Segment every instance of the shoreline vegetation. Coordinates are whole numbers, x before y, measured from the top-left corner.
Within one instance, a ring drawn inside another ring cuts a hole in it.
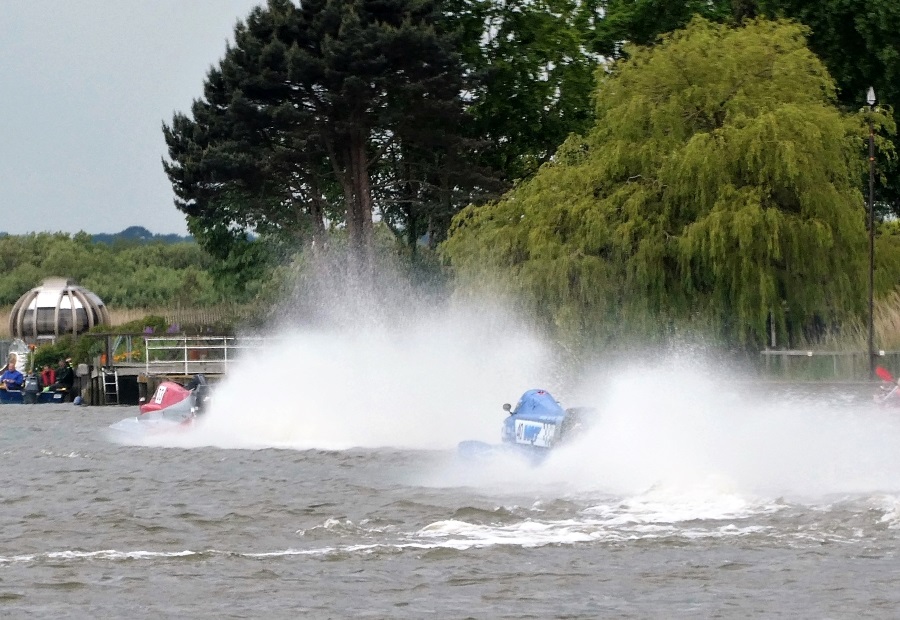
[[[151,318],[150,325],[157,323],[161,317],[167,326],[179,326],[178,333],[182,333],[181,325],[186,328],[188,335],[207,329],[223,332],[230,332],[246,313],[247,309],[242,306],[224,304],[216,307],[169,307],[161,306],[141,308],[109,308],[111,322],[108,327],[113,331],[126,325],[136,326],[146,319]],[[6,318],[0,325],[0,339],[11,339],[8,319],[13,305],[0,306],[0,315]]]
[[[244,328],[265,325],[267,314],[287,297],[300,294],[315,305],[336,291],[325,292],[315,274],[334,271],[334,265],[320,264],[298,252],[290,261],[273,261],[258,273],[256,290],[240,290],[232,277],[194,242],[122,241],[110,244],[93,241],[82,234],[44,233],[0,238],[0,264],[6,259],[10,277],[0,284],[0,312],[5,319],[0,324],[0,339],[10,339],[8,318],[15,300],[49,275],[57,275],[66,264],[75,281],[100,295],[112,316],[109,327],[94,329],[95,335],[104,331],[140,335],[148,324],[154,325],[154,333],[175,335],[232,334]],[[865,379],[867,375],[867,316],[856,315],[819,332],[812,338],[800,336],[787,343],[733,350],[735,363],[748,362],[765,375],[803,379]],[[878,362],[900,373],[900,288],[882,295],[881,291],[888,287],[897,238],[895,227],[888,224],[879,229],[877,245],[881,281],[874,304],[874,349],[888,354]],[[447,273],[430,250],[421,247],[418,264],[432,263],[423,272],[444,274],[425,280],[440,290],[437,296],[445,299],[459,283],[445,277]],[[102,348],[96,336],[87,343],[67,342],[60,347],[49,347],[46,357],[57,356],[63,349],[88,361]],[[394,270],[399,264],[413,288],[413,259],[394,256]],[[763,353],[767,350],[804,352],[790,358]],[[603,351],[584,351],[585,357],[604,358]],[[386,243],[379,254],[392,255],[390,244]],[[157,303],[139,303],[148,298],[146,286]],[[381,279],[393,268],[385,265],[379,271]],[[31,254],[32,260],[17,262],[19,257]],[[21,282],[13,290],[10,281]],[[112,289],[115,301],[108,301]],[[340,303],[336,298],[324,303]],[[808,360],[805,352],[815,352]]]
[[[549,22],[571,36],[555,38],[542,29],[541,50],[521,45],[523,31],[543,7],[530,8],[516,22],[480,13],[471,23],[464,55],[443,27],[461,15],[417,12],[415,4],[402,5],[393,19],[422,25],[427,38],[405,39],[414,29],[396,28],[364,3],[323,21],[289,3],[269,3],[235,27],[235,44],[209,73],[202,98],[162,127],[170,155],[163,163],[180,208],[200,246],[238,266],[266,246],[324,248],[340,239],[346,247],[342,272],[379,296],[376,262],[381,251],[415,257],[423,244],[437,256],[455,294],[507,298],[525,319],[576,359],[667,346],[673,339],[752,356],[767,347],[865,351],[867,305],[866,147],[872,141],[877,202],[874,297],[887,299],[900,281],[900,244],[889,214],[898,215],[886,187],[894,159],[894,96],[882,79],[872,85],[882,99],[860,108],[865,89],[812,44],[808,27],[767,9],[736,13],[723,1],[713,16],[685,4],[676,22],[643,38],[616,32],[604,61],[584,52],[604,25],[629,23],[627,14],[584,21],[583,4]],[[478,81],[508,55],[520,74],[546,78]],[[352,62],[362,39],[392,60],[383,66]],[[579,51],[552,60],[542,53],[550,40],[574,41]],[[893,347],[892,310],[879,319],[879,350]],[[317,276],[314,251],[298,260],[306,275]],[[326,54],[308,41],[333,40],[340,51]],[[392,52],[425,42],[432,55]],[[528,120],[539,109],[555,130]],[[514,41],[510,50],[494,49],[493,41]],[[247,240],[247,230],[258,232],[264,245]],[[372,89],[348,89],[347,84],[372,84]],[[509,34],[485,38],[485,28]],[[322,301],[304,290],[311,306]],[[568,71],[543,71],[549,63]],[[518,99],[517,93],[547,96]],[[365,310],[351,318],[362,324]],[[440,109],[421,104],[442,101]]]
[[[252,304],[221,303],[217,305],[207,306],[164,305],[127,308],[108,307],[111,320],[110,331],[118,331],[124,326],[133,326],[132,333],[136,335],[142,331],[138,326],[145,320],[150,326],[162,322],[177,329],[175,333],[189,335],[200,335],[204,332],[214,332],[218,335],[235,332],[255,312]],[[759,350],[786,351],[810,351],[816,353],[865,354],[867,346],[867,325],[865,320],[853,317],[842,324],[841,329],[823,333],[816,340],[804,339],[790,347],[776,346]],[[874,342],[876,351],[900,352],[900,289],[874,301]],[[12,303],[0,307],[0,315],[6,318],[0,325],[0,339],[11,339],[8,318],[12,309]]]
[[[575,362],[648,352],[652,355],[681,341],[761,367],[801,368],[790,355],[833,360],[815,373],[866,378],[869,371],[869,299],[874,298],[874,349],[898,353],[880,360],[893,370],[900,357],[900,190],[895,139],[900,104],[892,62],[845,62],[847,50],[861,50],[851,60],[897,57],[894,42],[861,47],[830,25],[847,21],[838,2],[810,15],[781,2],[664,3],[678,9],[670,20],[645,19],[657,13],[657,1],[609,7],[600,18],[593,5],[571,4],[548,20],[546,6],[485,5],[470,15],[453,6],[401,3],[388,15],[370,3],[323,5],[330,18],[287,2],[268,2],[235,26],[235,42],[208,74],[201,98],[162,127],[169,154],[162,163],[194,241],[169,243],[145,235],[104,244],[85,233],[0,238],[0,304],[10,304],[46,276],[64,276],[95,292],[115,314],[113,329],[141,332],[146,311],[167,334],[215,325],[265,326],[281,303],[305,322],[340,314],[351,329],[364,329],[373,312],[395,319],[415,305],[393,289],[426,290],[437,298],[501,299]],[[877,27],[900,6],[887,0],[880,8],[860,12],[861,22]],[[386,63],[360,62],[360,50],[384,58]],[[331,40],[327,53],[309,42]]]

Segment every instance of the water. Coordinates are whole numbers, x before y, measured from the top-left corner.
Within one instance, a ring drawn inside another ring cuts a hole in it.
[[[467,413],[456,427],[437,420],[441,441],[428,440],[432,411],[403,400],[384,410],[341,407],[328,413],[333,426],[316,425],[306,402],[222,397],[235,389],[226,385],[205,422],[187,434],[120,443],[105,433],[107,425],[137,412],[135,408],[90,408],[65,405],[0,407],[0,467],[5,474],[0,504],[0,616],[19,618],[250,618],[545,618],[850,617],[897,617],[900,537],[900,414],[864,406],[859,393],[799,389],[770,398],[742,389],[730,392],[697,377],[655,375],[650,390],[644,374],[620,377],[605,387],[601,418],[583,437],[536,467],[505,458],[479,462],[458,461],[452,445],[490,428],[497,433],[507,386],[477,413]],[[381,428],[393,410],[395,429],[360,447],[354,422],[364,430]]]

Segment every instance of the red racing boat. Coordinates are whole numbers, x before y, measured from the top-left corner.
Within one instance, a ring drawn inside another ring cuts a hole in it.
[[[140,405],[140,415],[122,420],[110,426],[112,430],[123,433],[140,435],[164,433],[183,430],[193,425],[196,418],[204,411],[209,399],[209,387],[203,375],[197,375],[185,386],[173,381],[165,381],[160,384],[149,401]]]

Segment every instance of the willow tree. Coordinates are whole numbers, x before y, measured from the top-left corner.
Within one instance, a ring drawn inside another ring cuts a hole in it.
[[[893,122],[900,120],[900,11],[900,2],[894,0],[719,0],[602,0],[604,15],[593,34],[593,49],[607,56],[622,55],[621,42],[626,41],[642,45],[654,43],[660,34],[684,27],[695,14],[714,21],[736,23],[756,16],[773,18],[782,17],[798,21],[809,28],[808,46],[825,63],[836,84],[838,101],[848,109],[855,109],[864,103],[868,88],[873,86],[881,104],[893,106]],[[876,180],[877,211],[900,216],[900,169],[896,160],[878,151],[879,168],[885,173]],[[866,173],[859,181],[862,188],[868,184]]]
[[[681,327],[699,330],[730,343],[761,344],[774,331],[781,341],[806,329],[835,323],[863,306],[866,237],[862,197],[856,185],[863,135],[861,117],[844,115],[836,108],[834,85],[824,66],[806,47],[804,28],[788,21],[752,21],[736,29],[697,19],[653,47],[628,49],[627,58],[600,75],[596,95],[596,124],[586,137],[571,137],[537,175],[493,204],[469,207],[456,217],[444,250],[464,283],[487,283],[519,296],[535,314],[561,330],[564,336],[599,343],[623,342],[624,337],[661,336]]]

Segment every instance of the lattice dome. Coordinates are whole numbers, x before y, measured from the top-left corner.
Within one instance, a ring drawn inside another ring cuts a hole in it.
[[[66,334],[77,335],[98,325],[110,323],[109,313],[103,302],[96,294],[64,278],[47,278],[42,284],[23,295],[14,305],[9,318],[9,329],[12,337],[30,340],[54,338]]]

